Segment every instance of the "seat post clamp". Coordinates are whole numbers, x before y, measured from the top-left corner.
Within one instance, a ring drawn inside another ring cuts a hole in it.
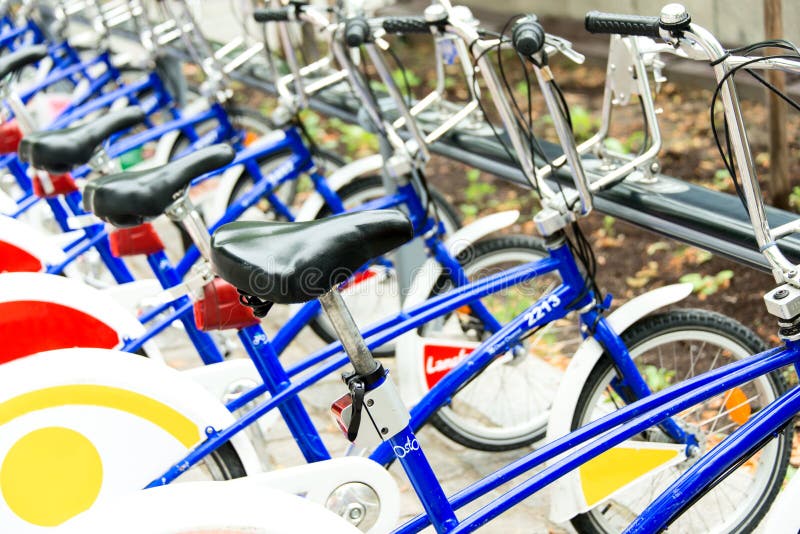
[[[334,414],[348,438],[352,442],[359,448],[373,448],[402,431],[408,426],[410,419],[408,411],[393,381],[389,379],[387,371],[381,365],[372,372],[367,375],[359,375],[354,372],[344,374],[343,379],[350,390],[349,394],[336,402],[333,407]]]

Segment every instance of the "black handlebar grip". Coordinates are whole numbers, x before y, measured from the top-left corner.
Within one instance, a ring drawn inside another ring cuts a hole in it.
[[[524,19],[516,23],[512,31],[512,43],[515,50],[520,54],[527,57],[531,56],[539,52],[543,47],[545,40],[545,31],[534,16],[529,16]]]
[[[591,33],[596,34],[616,34],[649,37],[656,39],[660,37],[659,26],[659,17],[621,14],[616,14],[604,13],[597,11],[591,11],[586,14],[585,21],[585,29]]]
[[[290,12],[294,12],[295,8],[286,6],[288,7],[274,8],[259,8],[254,10],[253,15],[255,22],[284,22],[290,20]]]
[[[371,33],[370,25],[366,18],[360,16],[348,19],[345,24],[345,41],[348,47],[356,47],[360,46],[369,40]]]
[[[383,28],[387,33],[392,34],[430,33],[430,28],[431,24],[423,17],[394,17],[386,18],[383,22]]]

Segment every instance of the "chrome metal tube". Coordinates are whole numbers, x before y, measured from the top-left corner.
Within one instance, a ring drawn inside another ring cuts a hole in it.
[[[359,375],[368,375],[377,369],[379,365],[370,352],[341,295],[335,287],[319,299],[321,304],[354,368]]]
[[[798,284],[796,267],[786,258],[772,239],[766,215],[765,208],[745,127],[733,78],[729,77],[723,83],[720,92],[731,138],[731,143],[740,177],[748,211],[759,249],[768,261],[780,274],[784,281],[794,285]],[[722,57],[726,52],[713,34],[699,26],[692,24],[686,36],[696,42],[705,52],[712,61]],[[721,82],[730,69],[727,61],[722,61],[713,66],[716,79]]]

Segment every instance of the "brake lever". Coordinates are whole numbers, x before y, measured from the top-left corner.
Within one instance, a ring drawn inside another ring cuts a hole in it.
[[[573,49],[571,42],[561,37],[549,34],[546,34],[545,41],[545,50],[548,55],[559,52],[572,61],[577,64],[583,64],[585,60],[585,56]]]

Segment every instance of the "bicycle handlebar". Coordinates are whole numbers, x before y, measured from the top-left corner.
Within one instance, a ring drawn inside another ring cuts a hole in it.
[[[597,11],[589,11],[585,17],[585,29],[589,32],[595,34],[617,34],[641,36],[656,39],[660,37],[660,17],[621,14],[614,14]]]
[[[294,6],[285,6],[287,7],[273,8],[259,8],[254,10],[253,17],[256,22],[285,22],[290,20],[295,11]]]
[[[390,17],[384,20],[382,25],[387,34],[425,34],[430,33],[431,27],[437,24],[429,22],[425,17],[417,16],[408,16],[404,17]]]
[[[700,26],[693,24],[687,10],[679,4],[668,4],[662,10],[660,16],[656,18],[659,30],[658,37],[662,38],[670,45],[669,51],[690,59],[711,63],[717,83],[721,84],[720,94],[728,127],[728,135],[733,157],[741,179],[744,199],[759,250],[768,261],[777,277],[784,282],[800,288],[800,269],[785,257],[775,241],[785,235],[800,230],[800,222],[786,224],[774,230],[770,229],[763,198],[758,180],[752,151],[748,138],[734,81],[730,74],[732,69],[754,60],[753,68],[800,71],[800,60],[775,60],[730,55],[711,32]],[[612,28],[624,35],[642,35],[636,32],[647,32],[647,37],[653,37],[653,17],[634,17],[619,15],[599,14],[592,12],[586,16],[587,29],[603,30]],[[627,27],[624,21],[631,21]]]
[[[545,32],[535,16],[529,16],[516,23],[512,31],[512,43],[515,50],[524,56],[531,56],[539,52],[545,44]]]

